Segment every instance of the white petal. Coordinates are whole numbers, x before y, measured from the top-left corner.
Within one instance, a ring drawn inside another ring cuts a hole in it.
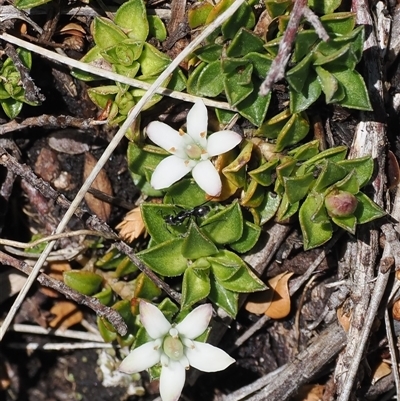
[[[155,189],[161,189],[170,187],[170,186],[190,172],[192,168],[190,163],[186,160],[180,158],[174,155],[167,157],[160,162],[153,173],[151,179],[151,186]]]
[[[173,154],[180,150],[182,150],[184,145],[182,137],[179,132],[167,125],[161,122],[155,121],[149,124],[146,128],[146,132],[148,136],[155,144]]]
[[[207,151],[210,157],[222,154],[232,149],[236,146],[242,141],[242,137],[238,134],[233,131],[224,130],[226,131],[219,131],[212,134],[208,138],[207,147]]]
[[[177,401],[181,394],[185,381],[185,368],[177,361],[170,361],[168,366],[163,366],[161,370],[160,381],[160,394],[163,401]]]
[[[161,350],[156,350],[155,347],[154,341],[150,341],[135,349],[122,361],[119,367],[119,371],[126,373],[131,374],[143,371],[157,364],[160,360]]]
[[[205,148],[207,144],[207,140],[206,135],[207,135],[208,117],[207,109],[202,100],[198,99],[187,115],[187,133],[192,137],[194,141],[202,147]]]
[[[199,370],[206,372],[213,372],[223,370],[227,368],[230,365],[235,362],[235,359],[231,358],[227,353],[219,348],[213,346],[209,344],[200,342],[194,341],[195,347],[194,349],[190,348],[185,348],[185,353],[189,361],[191,366]]]
[[[150,337],[154,339],[157,339],[167,334],[171,327],[171,325],[166,318],[162,312],[155,306],[150,303],[141,300],[139,310],[140,308],[140,318],[142,323]]]
[[[189,339],[194,339],[201,335],[207,328],[209,324],[210,320],[212,316],[212,304],[205,304],[196,308],[185,317],[183,321],[176,326],[176,328],[180,334]]]
[[[213,196],[219,196],[222,189],[222,185],[221,180],[219,174],[212,163],[208,160],[199,162],[192,170],[192,175],[194,179],[201,189],[205,191],[208,195]]]

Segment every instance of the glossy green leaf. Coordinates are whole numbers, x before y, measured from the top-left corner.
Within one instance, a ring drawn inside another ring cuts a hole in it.
[[[299,62],[306,56],[311,53],[314,46],[318,39],[317,33],[313,30],[305,30],[298,32],[295,42],[293,58],[295,62]]]
[[[337,165],[342,167],[349,173],[354,170],[355,170],[356,175],[360,188],[367,184],[371,178],[374,170],[374,162],[371,156],[366,156],[360,158],[354,159],[350,159],[344,160],[337,162]]]
[[[285,13],[285,12],[292,3],[290,0],[265,0],[265,6],[267,10],[269,15],[273,18],[277,17]]]
[[[97,317],[97,326],[99,330],[100,334],[105,342],[109,343],[112,342],[117,339],[117,335],[118,335],[114,328],[110,329],[109,324],[109,322],[107,326],[106,323],[105,325],[106,319],[99,317]]]
[[[162,292],[160,288],[144,273],[140,273],[135,281],[135,288],[133,296],[136,298],[146,299],[151,301],[153,299],[160,296]]]
[[[287,197],[286,193],[284,193],[281,200],[279,207],[276,213],[276,218],[278,222],[282,223],[286,223],[298,210],[300,205],[299,202],[291,203],[289,201]]]
[[[242,116],[249,120],[253,125],[258,126],[262,124],[265,119],[266,114],[270,103],[271,97],[271,92],[264,96],[260,96],[256,90],[253,90],[243,101],[236,105],[236,107]],[[261,86],[261,80],[259,83],[254,77],[253,79],[254,87],[257,88]]]
[[[346,94],[344,98],[340,103],[341,106],[362,110],[371,111],[372,107],[369,98],[367,89],[363,79],[361,75],[356,71],[345,70],[338,72],[332,72],[336,79],[342,84],[345,89]]]
[[[338,70],[346,69],[353,70],[355,67],[358,61],[355,54],[353,53],[351,44],[349,43],[335,51],[330,52],[328,55],[323,55],[317,51],[313,54],[315,55],[314,62],[314,66],[319,66],[323,65],[326,69],[331,71]]]
[[[315,69],[318,75],[318,77],[322,90],[323,91],[325,95],[325,99],[327,104],[331,103],[331,102],[339,87],[338,81],[336,79],[330,72],[319,66],[318,65]],[[343,98],[344,96],[344,91],[343,93]]]
[[[266,186],[268,186],[272,184],[274,180],[275,174],[275,169],[279,162],[279,158],[276,158],[272,160],[264,163],[262,165],[255,169],[248,172],[249,176],[252,178],[261,185]]]
[[[349,232],[354,235],[356,230],[357,222],[357,218],[353,215],[349,215],[351,216],[344,217],[338,218],[340,217],[331,217],[333,222],[338,226]]]
[[[375,203],[363,193],[359,192],[359,193],[355,195],[358,201],[357,209],[354,214],[356,216],[358,224],[364,224],[374,220],[382,217],[386,215],[386,212],[382,209]]]
[[[129,38],[141,41],[145,41],[149,33],[149,26],[147,18],[147,14],[145,4],[143,0],[131,0],[122,4],[118,9],[115,15],[114,21],[119,27],[123,28],[129,37]]]
[[[350,33],[354,28],[356,21],[356,14],[349,12],[338,12],[324,15],[320,17],[320,21],[328,33],[333,33],[341,35],[345,35]]]
[[[207,200],[205,192],[197,185],[193,179],[184,179],[174,184],[168,189],[164,198],[164,203],[183,205],[188,208],[192,208],[204,204]]]
[[[289,84],[291,88],[293,88],[295,92],[301,93],[306,83],[307,76],[312,72],[311,68],[311,64],[313,60],[313,52],[310,52],[296,65],[285,73],[285,77]]]
[[[339,7],[342,2],[342,0],[308,0],[308,6],[312,8],[316,13],[325,14],[332,13]]]
[[[261,126],[255,133],[255,136],[261,136],[266,137],[270,139],[276,139],[287,122],[291,116],[290,109],[286,109],[281,112],[268,120],[264,123]]]
[[[111,21],[106,18],[102,17],[96,17],[93,21],[91,29],[94,40],[97,46],[103,50],[109,48],[118,44],[128,38],[121,29]]]
[[[171,61],[169,57],[155,48],[155,47],[145,42],[143,48],[143,50],[138,60],[141,66],[141,71],[144,76],[152,76],[160,73],[169,65]]]
[[[227,179],[237,187],[242,187],[245,185],[246,177],[246,172],[247,164],[250,160],[252,155],[253,145],[252,141],[243,141],[241,145],[242,147],[239,155],[227,166],[223,168],[222,172]]]
[[[210,256],[217,253],[218,249],[213,242],[208,239],[199,229],[197,225],[192,220],[191,222],[186,236],[184,239],[182,246],[182,254],[185,258],[193,260],[204,257]]]
[[[332,236],[333,230],[325,209],[323,206],[323,196],[315,193],[310,193],[301,206],[299,212],[299,219],[303,237],[303,243],[305,251],[322,245],[328,241]]]
[[[293,204],[299,201],[305,197],[309,191],[311,184],[315,181],[313,173],[309,173],[304,175],[296,177],[288,177],[284,179],[285,193],[290,203]]]
[[[129,259],[126,255],[118,265],[115,271],[115,276],[118,277],[126,276],[127,275],[135,272],[138,271],[138,267]]]
[[[191,74],[190,79],[189,77],[190,83],[191,93],[195,93],[197,96],[214,97],[218,96],[224,89],[224,79],[220,60],[215,61],[205,65],[200,69],[198,75]],[[195,91],[192,90],[196,87]]]
[[[355,170],[353,170],[342,179],[332,186],[336,189],[339,189],[343,191],[346,191],[354,195],[358,193],[360,188],[359,189],[359,185]]]
[[[257,224],[262,225],[269,221],[273,217],[274,217],[278,209],[281,202],[281,197],[273,192],[268,192],[265,196],[262,203],[254,210],[259,214],[259,222],[256,222]]]
[[[320,141],[318,140],[313,140],[297,147],[287,152],[288,155],[299,161],[303,161],[308,160],[313,157],[317,155],[319,153],[319,149]]]
[[[221,250],[218,254],[207,258],[207,260],[210,264],[211,268],[211,271],[217,280],[221,282],[225,281],[232,277],[243,265],[244,263],[240,257],[233,253],[229,251],[225,250]]]
[[[338,162],[345,159],[347,151],[347,147],[345,146],[338,146],[336,147],[330,148],[321,152],[315,156],[310,159],[305,161],[303,164],[306,166],[310,166],[316,164],[322,160],[327,159],[328,159],[333,162]]]
[[[0,101],[1,106],[6,115],[11,119],[13,119],[17,117],[21,111],[22,109],[23,103],[17,100],[10,98],[8,98]]]
[[[210,217],[205,219],[200,228],[215,244],[228,244],[239,240],[243,232],[243,218],[240,206],[236,200],[229,206]]]
[[[98,292],[100,288],[101,284],[103,280],[101,276],[93,272],[87,271],[73,270],[63,272],[63,278],[66,285],[79,292],[85,295],[92,295]]]
[[[347,173],[346,169],[331,161],[326,159],[321,162],[323,163],[318,164],[317,168],[320,172],[313,188],[315,192],[321,192],[331,185],[341,180],[345,177]]]
[[[104,59],[114,64],[120,64],[127,67],[131,66],[140,56],[142,52],[143,46],[143,42],[130,39],[128,39],[121,42],[116,45],[102,51],[101,53]]]
[[[200,60],[207,63],[211,63],[220,59],[222,55],[223,46],[219,44],[213,43],[201,47],[195,50],[194,53]]]
[[[279,152],[286,148],[298,143],[305,138],[309,131],[309,124],[307,116],[305,113],[294,113],[290,118],[283,127],[278,136],[276,142],[276,151]]]
[[[230,244],[230,248],[237,252],[242,253],[250,251],[256,244],[259,238],[261,233],[261,229],[259,226],[248,221],[245,221],[244,224],[242,237],[237,241]]]
[[[228,57],[242,57],[251,52],[263,52],[263,46],[265,42],[259,37],[252,32],[242,27],[237,33],[231,42],[227,49],[226,53]]]
[[[249,52],[243,56],[243,59],[250,60],[253,66],[253,72],[257,77],[264,80],[269,70],[273,60],[273,58],[269,55],[256,52]]]
[[[264,198],[265,192],[265,191],[264,187],[260,186],[255,180],[250,180],[250,182],[246,187],[244,191],[242,192],[240,201],[241,205],[245,206],[246,207],[258,207],[262,202]]]
[[[116,95],[120,90],[117,85],[110,85],[108,86],[104,86],[92,88],[89,88],[87,92],[89,97],[94,104],[98,107],[102,109],[106,107],[109,100],[114,100],[114,99]]]
[[[101,304],[108,306],[110,305],[113,299],[113,291],[112,289],[108,284],[107,287],[102,289],[101,291],[94,295],[92,296],[99,300]]]
[[[20,9],[27,9],[36,7],[47,3],[52,0],[16,0],[15,3],[15,7],[19,8]]]
[[[163,41],[167,38],[167,31],[165,26],[161,18],[156,15],[147,15],[147,20],[149,28],[149,36],[153,37],[162,42]]]
[[[191,29],[193,29],[205,24],[208,16],[213,8],[213,5],[207,2],[202,2],[200,3],[195,3],[188,11],[188,22]]]
[[[188,267],[185,272],[183,277],[182,286],[182,300],[181,307],[182,309],[190,307],[196,303],[204,299],[209,295],[211,287],[208,272],[201,270],[196,270],[191,267]]]
[[[251,6],[245,2],[238,9],[231,18],[230,18],[222,24],[221,31],[225,39],[232,39],[236,34],[240,28],[244,27],[248,29],[252,29],[255,24],[255,16]]]
[[[210,282],[211,287],[210,292],[208,298],[215,304],[219,307],[223,309],[227,314],[233,318],[235,318],[237,314],[238,310],[238,300],[239,294],[236,292],[230,291],[223,287],[219,282],[214,279],[211,279]]]
[[[290,111],[293,113],[298,113],[305,110],[311,106],[319,97],[321,93],[321,86],[317,79],[316,73],[311,70],[305,79],[304,85],[301,92],[290,89]]]
[[[174,277],[183,274],[187,267],[187,259],[183,257],[181,252],[183,240],[182,238],[174,238],[138,253],[137,256],[153,270],[157,273],[167,277]]]
[[[120,263],[127,258],[124,254],[122,254],[115,248],[113,248],[95,262],[95,267],[99,267],[103,270],[115,270]]]

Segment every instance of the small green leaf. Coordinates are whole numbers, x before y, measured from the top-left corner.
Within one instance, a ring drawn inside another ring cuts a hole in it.
[[[196,87],[196,92],[195,92],[197,96],[214,97],[218,96],[224,89],[224,79],[220,60],[215,61],[206,65],[201,69],[199,74],[193,78],[192,76],[188,79],[192,79],[191,85]],[[197,78],[197,82],[193,82],[195,78]]]
[[[325,209],[323,206],[323,196],[315,193],[310,193],[300,208],[299,213],[299,219],[303,237],[304,250],[311,249],[322,245],[328,241],[332,236],[333,230]]]
[[[181,252],[183,240],[182,238],[174,238],[138,253],[137,256],[153,270],[157,273],[167,277],[172,277],[182,275],[187,267],[187,259],[183,257]]]
[[[283,127],[278,136],[276,142],[276,152],[279,152],[286,148],[296,144],[306,137],[309,131],[309,124],[307,116],[305,113],[294,113],[290,118]]]
[[[291,203],[289,201],[285,192],[282,197],[281,202],[277,211],[276,216],[277,221],[283,223],[287,222],[289,218],[293,216],[298,210],[300,205],[299,202]]]
[[[319,152],[319,147],[320,141],[318,140],[313,140],[287,152],[288,155],[299,161],[303,161],[308,160],[313,157],[317,155]]]
[[[223,168],[222,172],[227,179],[234,185],[239,188],[244,186],[246,181],[246,172],[247,164],[250,160],[252,155],[253,145],[252,141],[243,141],[241,145],[242,147],[240,154],[233,160],[230,164]]]
[[[359,192],[356,196],[358,203],[356,211],[354,213],[357,219],[357,224],[364,224],[374,220],[382,217],[386,215],[386,212],[382,209],[362,192]]]
[[[298,113],[305,110],[311,106],[319,97],[321,93],[321,86],[314,71],[310,71],[307,77],[305,78],[304,85],[301,92],[298,92],[291,89],[289,90],[290,94],[290,111],[293,113]]]
[[[357,220],[355,216],[351,215],[352,216],[342,217],[331,217],[333,222],[338,226],[349,232],[354,235],[356,230]]]
[[[182,301],[181,308],[183,309],[188,308],[200,301],[204,299],[209,295],[211,287],[210,283],[210,279],[208,273],[204,270],[196,270],[191,267],[188,267],[185,272],[183,277],[182,286]]]
[[[2,100],[1,99],[0,103],[5,113],[10,119],[14,119],[18,116],[22,109],[23,103],[17,100],[10,98]]]
[[[332,162],[328,159],[324,159],[321,163],[317,165],[317,170],[321,170],[320,171],[319,175],[313,188],[315,192],[321,192],[331,185],[343,179],[346,175],[347,171],[337,163]]]
[[[336,189],[339,189],[343,191],[346,191],[354,195],[358,193],[360,189],[358,181],[355,170],[353,170],[342,179],[332,186]]]
[[[360,110],[372,111],[372,107],[369,98],[367,89],[363,79],[361,75],[356,71],[345,70],[338,72],[332,72],[336,79],[342,84],[345,89],[346,94],[343,100],[338,103],[342,106]]]
[[[191,29],[193,29],[205,24],[208,16],[213,8],[213,5],[207,2],[202,2],[200,3],[195,3],[188,11],[188,22]]]
[[[109,306],[111,303],[113,299],[113,291],[112,289],[108,284],[107,287],[102,289],[101,291],[94,295],[92,296],[99,300],[101,304]]]
[[[266,186],[268,186],[272,184],[274,179],[275,174],[275,169],[279,162],[279,158],[277,158],[270,161],[263,163],[262,165],[255,169],[248,172],[249,176],[252,178],[261,185]]]
[[[116,45],[102,51],[101,53],[105,60],[106,60],[113,64],[120,64],[126,67],[130,67],[140,56],[142,52],[143,46],[143,42],[130,39],[128,39]]]
[[[216,279],[221,282],[225,281],[229,279],[243,266],[243,262],[241,258],[232,252],[225,250],[221,250],[218,254],[208,257],[207,260],[211,266],[211,270]]]
[[[313,173],[309,173],[307,174],[296,177],[288,177],[284,179],[285,193],[290,203],[293,204],[299,201],[305,197],[309,191],[310,186],[315,181]]]
[[[265,191],[264,187],[260,186],[255,180],[251,180],[250,182],[242,193],[240,202],[242,206],[249,207],[258,207],[262,202],[264,198],[265,192]]]
[[[156,15],[147,15],[147,19],[149,28],[149,36],[153,37],[160,41],[160,42],[164,41],[167,37],[167,31],[165,26],[161,18]]]
[[[227,314],[233,318],[235,318],[237,314],[238,310],[238,300],[239,294],[236,292],[230,291],[224,288],[219,282],[212,278],[210,281],[211,288],[209,296],[208,296],[211,301],[224,310]]]
[[[223,46],[219,44],[213,43],[201,47],[195,50],[194,53],[200,60],[207,63],[211,63],[215,61],[219,60],[222,54]]]
[[[276,194],[272,192],[268,192],[265,196],[262,203],[254,210],[259,214],[260,222],[257,224],[262,225],[269,221],[273,217],[274,217],[278,209],[281,202],[281,197]]]
[[[85,271],[81,271],[72,270],[63,272],[63,278],[66,285],[79,292],[85,295],[92,295],[98,292],[100,288],[102,281],[103,280],[101,276],[93,272]]]
[[[93,37],[97,46],[103,50],[109,48],[118,44],[128,38],[121,29],[117,27],[114,23],[106,18],[102,17],[96,17],[93,21],[91,29]]]
[[[318,163],[319,161],[323,160],[328,159],[333,162],[338,162],[345,159],[347,151],[347,147],[345,146],[337,146],[323,151],[310,159],[305,161],[303,165],[307,166],[311,166]]]
[[[171,61],[169,57],[155,48],[155,47],[145,42],[143,48],[143,50],[138,60],[141,66],[141,71],[144,76],[151,76],[156,75],[160,73],[169,65]]]
[[[257,52],[251,52],[244,55],[242,59],[250,60],[253,66],[253,72],[257,77],[264,80],[269,70],[272,63],[273,59],[272,57],[266,54],[262,54]]]
[[[149,278],[144,273],[140,273],[136,279],[135,282],[134,298],[140,298],[150,300],[160,296],[162,292],[160,288]]]
[[[205,192],[197,185],[193,179],[183,179],[174,184],[168,189],[164,198],[164,203],[169,204],[175,204],[182,205],[188,208],[192,208],[204,204],[207,200]]]
[[[299,62],[306,56],[311,53],[314,46],[318,39],[317,33],[313,30],[304,30],[297,33],[295,42],[294,55],[293,57],[295,62]]]
[[[259,226],[248,221],[245,221],[244,224],[242,237],[238,241],[234,242],[229,245],[234,251],[241,253],[247,252],[251,250],[256,244],[258,240],[261,233],[261,229]]]
[[[301,93],[306,82],[308,75],[312,72],[311,68],[311,64],[313,60],[313,52],[310,52],[294,67],[287,71],[285,77],[289,84],[296,92]]]
[[[308,0],[308,6],[312,8],[316,13],[323,14],[333,13],[340,5],[342,2],[342,0]]]
[[[185,258],[193,260],[198,259],[204,257],[210,256],[218,252],[218,248],[200,231],[197,225],[192,220],[191,222],[186,236],[184,239],[182,246],[182,254]]]
[[[248,29],[252,29],[255,24],[255,16],[250,5],[245,2],[238,9],[233,15],[232,17],[222,24],[221,31],[225,39],[232,39],[240,28],[244,27]]]
[[[237,33],[233,39],[228,47],[226,52],[228,57],[242,57],[251,52],[263,52],[263,46],[265,42],[259,37],[252,32],[242,27]]]
[[[104,341],[109,343],[112,342],[117,339],[118,334],[117,333],[113,327],[109,327],[110,325],[106,320],[105,318],[97,317],[97,326],[102,337]],[[108,324],[105,323],[107,322]]]
[[[356,14],[349,12],[338,12],[324,15],[320,17],[320,21],[328,33],[332,33],[340,35],[345,35],[350,33],[354,28],[356,21]]]
[[[371,178],[373,173],[374,167],[374,162],[371,156],[366,156],[360,158],[354,159],[350,159],[344,160],[337,162],[337,165],[343,167],[348,173],[355,170],[358,183],[361,188],[367,184]]]
[[[142,0],[131,0],[122,4],[118,9],[115,15],[114,21],[119,27],[123,28],[129,37],[129,38],[141,41],[145,41],[148,35],[149,31],[149,26],[147,18],[147,14],[144,1]]]
[[[15,6],[20,9],[24,9],[33,8],[47,3],[52,0],[16,0],[15,2]]]
[[[336,79],[330,72],[319,66],[318,65],[315,69],[318,75],[318,77],[322,90],[325,94],[326,103],[329,104],[332,100],[339,87],[338,81]],[[343,93],[343,98],[344,96],[344,91]]]
[[[216,244],[228,244],[239,240],[243,232],[243,218],[240,206],[236,200],[231,205],[218,212],[212,216],[204,220],[200,227],[205,234]]]

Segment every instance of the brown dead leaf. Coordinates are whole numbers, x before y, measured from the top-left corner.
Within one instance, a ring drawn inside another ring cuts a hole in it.
[[[340,324],[345,331],[346,332],[348,332],[350,326],[351,318],[351,314],[345,311],[344,310],[342,306],[337,309],[337,314],[338,320]]]
[[[111,213],[111,205],[105,202],[98,199],[91,194],[86,192],[85,196],[85,200],[88,206],[92,212],[98,216],[101,220],[107,221]],[[91,187],[100,191],[101,191],[110,196],[112,196],[112,189],[111,184],[104,169],[102,169],[97,176],[93,183]],[[93,169],[97,162],[96,158],[88,152],[85,153],[84,172],[84,179],[85,181]]]
[[[318,401],[322,400],[322,398],[324,391],[325,387],[324,385],[314,384],[309,384],[307,385],[303,385],[300,389],[298,395],[294,397],[293,401]]]
[[[53,306],[50,311],[55,317],[49,322],[49,326],[53,328],[60,328],[65,330],[72,326],[81,322],[83,318],[82,312],[78,309],[77,305],[71,302],[67,301],[60,301]]]
[[[372,379],[372,383],[373,385],[378,381],[384,377],[388,375],[392,372],[392,368],[391,368],[390,364],[387,363],[383,361],[381,361],[376,367],[373,371]]]
[[[117,230],[119,230],[119,234],[122,239],[127,242],[131,242],[137,238],[145,232],[145,226],[142,217],[141,212],[138,206],[127,213],[124,218],[116,227]]]
[[[269,290],[263,292],[254,294],[253,293],[245,307],[250,313],[260,314],[264,313],[268,316],[274,319],[279,319],[288,315],[290,311],[291,303],[288,286],[288,281],[293,274],[292,272],[284,272],[268,281]]]
[[[392,309],[392,314],[394,319],[398,321],[400,321],[400,300],[398,300],[393,304]]]

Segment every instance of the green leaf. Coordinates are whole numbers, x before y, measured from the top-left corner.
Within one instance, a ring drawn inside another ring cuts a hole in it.
[[[246,181],[246,174],[247,164],[251,159],[253,147],[253,142],[244,140],[241,145],[242,148],[239,155],[233,160],[230,164],[223,168],[222,172],[225,177],[234,185],[239,188],[244,186]]]
[[[317,33],[313,30],[303,30],[297,34],[295,41],[294,53],[293,58],[295,62],[299,62],[306,56],[311,53],[314,46],[318,39]]]
[[[337,70],[341,70],[345,68],[351,70],[353,70],[358,62],[355,54],[353,53],[351,44],[349,43],[335,51],[331,51],[328,55],[323,55],[317,51],[315,53],[315,57],[313,65],[316,66],[324,65],[325,68],[332,71]]]
[[[98,292],[100,288],[101,284],[103,280],[101,276],[93,272],[87,271],[81,271],[72,270],[66,271],[63,274],[64,283],[68,286],[77,291],[85,295],[92,295]]]
[[[119,7],[115,15],[114,22],[119,26],[124,29],[127,34],[129,38],[141,41],[145,41],[149,33],[149,26],[147,18],[147,14],[145,4],[143,0],[132,0],[124,3]]]
[[[338,162],[337,161],[337,165],[342,167],[349,173],[354,170],[355,170],[358,183],[361,188],[367,184],[371,178],[374,170],[374,162],[371,156],[366,156],[360,158],[343,160]]]
[[[302,92],[308,76],[312,71],[311,66],[313,59],[313,52],[310,52],[297,65],[289,70],[285,75],[285,77],[289,84],[291,88],[293,88],[296,92],[300,93]]]
[[[321,162],[323,163],[318,164],[317,168],[320,172],[315,184],[313,188],[315,192],[321,192],[331,185],[341,180],[345,177],[347,172],[344,168],[333,162],[328,159],[326,159]]]
[[[276,194],[272,192],[268,192],[265,196],[262,203],[254,210],[259,214],[260,218],[259,225],[262,225],[269,221],[273,217],[274,217],[278,209],[281,202],[281,197]]]
[[[338,12],[324,15],[320,17],[320,21],[328,33],[332,33],[340,35],[345,35],[350,33],[354,28],[356,21],[356,14],[349,12]]]
[[[200,227],[203,232],[216,244],[228,244],[239,240],[243,232],[243,218],[240,206],[236,200],[231,205],[218,212],[212,216],[204,220]]]
[[[106,319],[98,316],[97,319],[97,326],[99,330],[100,334],[105,342],[112,342],[117,339],[118,335],[113,327],[108,327],[110,326],[109,322],[106,326]]]
[[[332,186],[336,189],[339,189],[348,192],[354,195],[358,193],[360,189],[359,186],[358,181],[355,170],[352,170],[351,172],[347,174],[344,178]]]
[[[138,253],[137,256],[154,271],[159,274],[168,277],[178,276],[184,273],[187,267],[187,259],[183,257],[181,251],[183,242],[183,238],[174,238]]]
[[[195,87],[196,89],[195,93],[197,96],[214,97],[218,96],[224,89],[224,78],[221,66],[221,62],[218,60],[208,64],[199,70],[199,74],[193,77],[194,72],[190,77],[192,88]],[[193,88],[192,91],[193,94]]]
[[[220,283],[229,279],[243,266],[243,262],[241,258],[232,252],[225,250],[221,250],[218,254],[208,257],[207,260],[210,264],[212,273]]]
[[[204,204],[207,200],[205,192],[197,185],[193,179],[183,179],[172,185],[172,186],[168,189],[164,198],[164,203],[171,204],[176,204],[184,206],[188,208],[192,208]]]
[[[280,131],[276,141],[276,152],[280,152],[286,148],[296,144],[306,137],[309,131],[309,124],[307,116],[305,113],[294,113]]]
[[[319,147],[320,141],[318,140],[314,140],[309,142],[308,142],[287,152],[288,155],[299,161],[303,161],[308,160],[313,157],[317,155],[319,152]]]
[[[211,289],[210,280],[209,276],[207,271],[201,270],[196,270],[191,267],[188,267],[185,272],[183,277],[182,286],[182,302],[181,307],[182,309],[190,307],[196,303],[206,298],[209,294]]]
[[[342,160],[346,157],[347,150],[347,146],[336,146],[338,147],[330,148],[328,149],[323,151],[310,159],[306,161],[302,164],[306,166],[311,166],[316,164],[320,161],[326,159],[328,159],[333,162],[338,162]]]
[[[287,222],[289,218],[293,216],[298,210],[300,205],[299,202],[291,203],[289,201],[285,192],[282,197],[281,202],[277,211],[276,216],[277,221],[283,223]]]
[[[309,191],[311,184],[315,181],[313,173],[309,173],[307,174],[296,177],[288,177],[284,179],[285,193],[289,202],[293,204],[299,201],[305,197]]]
[[[10,119],[14,119],[18,116],[22,109],[23,103],[17,100],[10,98],[2,100],[1,99],[0,103],[5,113]]]
[[[340,5],[342,2],[342,0],[308,0],[308,6],[312,8],[316,13],[323,14],[333,13]]]
[[[321,93],[321,86],[318,81],[315,71],[311,71],[305,79],[304,85],[301,92],[296,91],[291,89],[289,90],[290,94],[290,111],[293,113],[297,113],[305,110],[311,106],[319,97]]]
[[[229,77],[225,77],[224,82],[224,87],[226,95],[228,101],[231,106],[235,106],[241,102],[249,96],[253,91],[254,87],[253,83],[243,84],[244,85],[238,84],[235,80],[234,74]]]
[[[242,27],[237,33],[231,42],[227,49],[226,53],[228,57],[242,57],[251,52],[263,52],[263,46],[265,42],[259,37],[252,32]]]
[[[194,53],[200,60],[207,63],[211,63],[215,61],[219,60],[222,55],[223,46],[219,44],[213,43],[201,47],[195,50]]]
[[[318,65],[315,69],[318,75],[318,77],[322,90],[325,94],[325,99],[327,104],[331,103],[334,96],[338,90],[339,88],[338,82],[336,79],[330,72],[319,66]],[[345,95],[343,90],[343,97]]]
[[[128,150],[127,154],[128,164],[129,170],[134,173],[143,176],[150,175],[146,178],[150,179],[151,175],[148,171],[152,172],[157,166],[165,157],[168,153],[157,147],[151,145],[147,145],[143,147],[140,147],[131,141],[128,146]]]
[[[210,290],[209,299],[219,307],[223,309],[227,314],[233,318],[235,318],[237,314],[238,310],[238,296],[239,296],[237,292],[230,291],[223,287],[219,282],[212,278],[210,281],[211,288]]]
[[[20,9],[24,9],[33,8],[47,3],[52,0],[16,0],[15,2],[15,6]]]
[[[329,222],[329,218],[323,205],[323,196],[315,193],[310,193],[301,206],[299,212],[299,219],[303,237],[303,243],[305,251],[322,245],[328,241],[332,236],[333,231],[331,223]]]
[[[357,220],[355,216],[353,215],[349,215],[351,216],[343,217],[336,217],[332,216],[331,218],[334,223],[338,226],[349,232],[354,235],[356,230]]]
[[[251,52],[244,55],[242,59],[250,60],[253,66],[253,73],[258,76],[257,77],[264,80],[269,70],[272,63],[273,59],[272,57],[266,54],[262,54],[257,52]],[[257,84],[256,87],[258,87]]]
[[[195,3],[188,11],[188,22],[191,29],[193,29],[205,24],[208,16],[213,8],[213,5],[207,2],[202,2],[200,3]]]
[[[102,17],[97,17],[93,20],[92,27],[92,34],[95,42],[97,46],[103,50],[109,48],[118,44],[128,38],[121,29],[117,27],[114,23],[106,18]]]
[[[149,36],[153,37],[162,42],[167,38],[167,31],[165,26],[161,18],[156,15],[147,15],[147,19],[149,28]]]
[[[141,71],[144,76],[151,76],[159,74],[169,65],[171,61],[169,57],[155,48],[155,47],[145,42],[143,48],[143,50],[138,60],[141,66]]]
[[[80,61],[86,63],[90,63],[96,60],[100,62],[105,63],[109,66],[106,62],[101,55],[102,48],[96,45],[92,48],[82,57]],[[75,68],[71,70],[71,75],[76,78],[82,80],[86,82],[96,80],[103,79],[105,78],[95,75],[86,72]]]
[[[94,295],[92,296],[99,300],[101,304],[108,306],[110,305],[113,299],[113,291],[111,287],[110,286],[106,286],[108,287],[102,289],[101,291]]]
[[[116,45],[102,51],[101,53],[105,60],[106,60],[113,64],[120,64],[126,67],[130,67],[140,56],[142,52],[143,46],[143,42],[130,39],[126,39],[126,40]],[[135,68],[137,72],[139,66]]]
[[[184,239],[182,246],[182,254],[185,258],[193,260],[198,259],[204,257],[210,256],[218,252],[218,248],[200,231],[197,225],[194,221],[191,221],[186,237]]]
[[[343,100],[338,103],[342,106],[360,110],[372,111],[372,107],[369,98],[367,89],[363,79],[361,75],[356,71],[345,70],[338,72],[332,72],[336,79],[342,84],[345,89],[346,94]]]
[[[240,28],[244,27],[248,29],[252,29],[255,24],[255,16],[253,12],[252,7],[245,2],[238,9],[233,15],[233,16],[226,21],[222,24],[221,31],[225,39],[232,39]]]
[[[357,219],[357,224],[364,224],[374,220],[382,217],[386,215],[386,212],[382,209],[375,203],[363,193],[359,192],[359,193],[355,195],[358,201],[357,210],[353,213]]]
[[[246,220],[244,224],[242,237],[238,241],[234,242],[229,245],[234,251],[241,253],[247,252],[251,250],[256,244],[260,236],[261,232],[261,228],[257,225],[250,222]]]
[[[266,186],[268,186],[272,184],[274,179],[275,173],[275,169],[279,162],[279,158],[276,158],[272,160],[264,163],[260,166],[257,168],[253,170],[248,172],[248,175],[261,185]]]
[[[271,92],[269,92],[267,96],[260,96],[256,90],[253,90],[245,99],[238,104],[236,106],[240,114],[251,122],[254,126],[260,126],[265,119],[266,114],[270,103],[271,97]],[[262,82],[253,78],[255,88],[259,88]]]
[[[140,298],[150,300],[160,296],[162,292],[160,288],[149,278],[144,273],[140,273],[136,279],[135,282],[134,298]]]

